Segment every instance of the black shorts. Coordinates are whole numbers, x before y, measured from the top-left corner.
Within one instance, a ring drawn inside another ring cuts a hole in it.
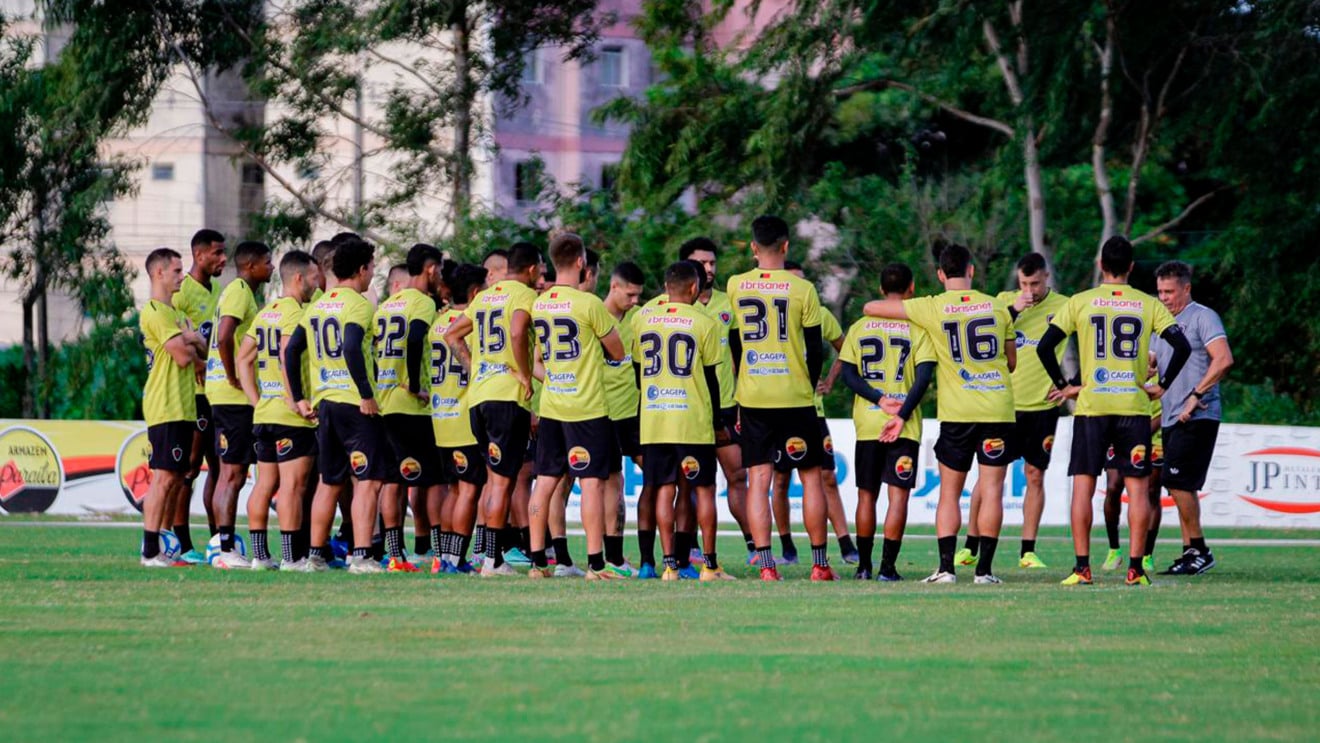
[[[623,465],[623,457],[633,458],[641,455],[642,449],[640,442],[640,417],[633,417],[611,421],[613,427],[620,456],[611,462],[611,473],[621,472]]]
[[[222,463],[234,465],[251,465],[255,460],[255,441],[253,419],[253,407],[246,405],[214,405],[211,411],[212,424],[215,430],[215,450],[219,459]]]
[[[426,487],[443,482],[444,468],[438,456],[432,423],[428,415],[391,414],[383,416],[385,434],[391,449],[395,466],[387,481],[407,487]]]
[[[818,417],[818,421],[822,440],[823,455],[821,463],[822,470],[832,472],[836,470],[835,451],[831,433],[828,424],[827,419],[823,417]]]
[[[147,430],[149,447],[148,466],[150,470],[160,470],[179,473],[187,473],[190,469],[190,459],[196,423],[184,420],[168,422],[149,426]]]
[[[487,401],[472,407],[469,414],[473,433],[484,450],[486,462],[491,471],[508,478],[516,477],[528,452],[530,429],[530,412],[516,403],[509,401]]]
[[[742,439],[739,428],[736,424],[739,419],[737,406],[722,409],[721,413],[723,422],[729,434],[729,440],[724,443],[716,443],[717,448],[734,445],[741,445]]]
[[[715,486],[717,459],[714,444],[650,444],[643,447],[643,480],[646,486],[662,486],[684,481],[696,487]]]
[[[567,474],[572,477],[605,479],[610,475],[610,461],[620,459],[613,427],[607,416],[584,421],[564,422],[541,417],[538,430],[535,475],[557,477]]]
[[[753,408],[742,406],[739,411],[742,456],[745,467],[774,463],[776,471],[786,472],[795,469],[809,469],[821,466],[823,459],[823,443],[815,409],[811,406],[796,408]]]
[[[479,489],[487,482],[487,472],[480,445],[475,444],[459,447],[438,447],[438,455],[444,467],[444,477],[441,484],[450,484],[461,482],[472,484]]]
[[[1047,470],[1050,463],[1060,411],[1057,407],[1038,411],[1017,411],[1014,432],[1014,454],[1024,459],[1026,463],[1040,470]]]
[[[292,426],[277,424],[258,424],[254,427],[256,460],[261,463],[283,463],[306,457],[313,457],[317,455],[316,428]]]
[[[1200,419],[1177,424],[1162,429],[1164,448],[1164,465],[1162,473],[1162,487],[1196,493],[1204,486],[1214,451],[1220,422],[1216,420]]]
[[[984,466],[1006,466],[1016,459],[1013,449],[1014,441],[1014,424],[1005,422],[941,422],[938,437],[934,450],[937,462],[959,472],[969,472],[974,459]]]
[[[1075,416],[1073,420],[1073,436],[1068,476],[1098,476],[1104,468],[1117,469],[1122,476],[1142,477],[1149,474],[1151,442],[1150,418],[1145,416],[1111,416]]]
[[[389,477],[394,465],[381,418],[362,414],[358,406],[340,402],[322,401],[318,408],[317,440],[321,478],[327,485],[346,483],[351,475],[361,480],[384,481]]]
[[[888,444],[875,440],[856,442],[854,465],[858,489],[878,494],[882,484],[911,489],[915,486],[920,446],[919,442],[901,438]]]
[[[196,429],[201,435],[202,452],[210,457],[214,457],[214,428],[212,420],[212,410],[208,398],[203,394],[195,394],[196,413]]]

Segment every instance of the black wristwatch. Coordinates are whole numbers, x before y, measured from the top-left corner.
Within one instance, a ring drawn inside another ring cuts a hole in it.
[[[1203,393],[1195,389],[1190,393],[1190,396],[1195,398],[1199,400],[1202,399],[1205,393]]]

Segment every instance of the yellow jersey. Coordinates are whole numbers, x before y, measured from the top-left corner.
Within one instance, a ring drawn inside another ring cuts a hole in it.
[[[315,427],[314,423],[303,418],[291,410],[285,400],[288,394],[283,381],[281,354],[284,344],[293,334],[302,319],[304,307],[291,297],[281,297],[269,303],[261,309],[247,331],[245,336],[253,339],[257,347],[256,377],[259,393],[259,401],[254,411],[253,424],[275,424],[296,427]]]
[[[718,365],[720,360],[719,325],[704,312],[693,305],[666,303],[634,317],[633,355],[641,366],[643,397],[640,418],[640,440],[643,445],[664,443],[687,444],[714,444],[714,437],[710,391],[705,380],[705,367]]]
[[[1150,401],[1141,384],[1146,379],[1151,336],[1160,334],[1177,322],[1164,306],[1155,298],[1125,284],[1103,284],[1098,287],[1073,296],[1062,311],[1055,315],[1051,323],[1069,335],[1076,333],[1078,337],[1078,354],[1082,386],[1074,416],[1150,416]]]
[[[428,366],[429,376],[427,388],[430,396],[430,413],[436,445],[450,448],[474,445],[478,443],[472,431],[467,400],[469,381],[468,372],[450,350],[444,339],[445,332],[464,312],[450,308],[438,313],[430,329]],[[472,335],[464,339],[471,350]]]
[[[600,340],[615,328],[615,322],[598,297],[569,286],[555,286],[548,289],[534,302],[532,314],[536,343],[545,373],[538,414],[542,417],[565,422],[589,420],[608,416],[605,387],[605,356]]]
[[[139,326],[145,351],[148,374],[143,393],[143,409],[144,419],[148,426],[179,421],[196,421],[196,409],[193,366],[180,367],[165,348],[167,342],[182,333],[187,321],[183,313],[171,306],[151,299],[140,312]]]
[[[307,337],[308,348],[306,373],[312,385],[312,403],[318,404],[324,401],[338,402],[358,406],[363,402],[357,386],[352,380],[344,354],[344,331],[350,323],[362,327],[364,334],[361,350],[369,382],[374,379],[372,345],[373,307],[363,295],[348,287],[336,287],[305,309],[301,324]]]
[[[1045,371],[1036,352],[1040,340],[1053,318],[1067,303],[1068,297],[1051,290],[1041,302],[1025,309],[1014,319],[1015,345],[1017,350],[1016,365],[1011,375],[1016,410],[1023,412],[1047,410],[1058,407],[1048,401],[1047,396],[1054,386]],[[1019,291],[1006,291],[998,294],[996,298],[1006,306],[1011,306],[1019,295]],[[1067,344],[1060,344],[1056,349],[1056,358],[1061,365]]]
[[[206,395],[211,405],[248,405],[249,401],[241,389],[230,385],[226,377],[218,348],[220,340],[220,326],[222,318],[231,317],[238,321],[233,338],[233,353],[236,360],[242,339],[255,318],[258,310],[257,300],[248,282],[237,277],[227,285],[220,295],[213,321],[213,328],[210,335],[208,358],[206,363],[205,386]]]
[[[928,334],[919,327],[907,321],[865,317],[850,326],[839,357],[843,362],[855,365],[861,377],[869,386],[887,396],[905,400],[913,382],[916,365],[927,362],[937,362],[935,351]],[[858,441],[877,440],[890,416],[878,406],[856,395],[853,405],[852,414]],[[898,437],[921,442],[922,419],[920,409],[916,407]]]
[[[937,354],[938,415],[941,422],[1015,422],[1014,396],[1005,349],[1014,339],[1011,317],[1005,305],[982,292],[969,290],[947,290],[940,295],[904,300],[904,307],[910,321],[928,334]]]
[[[736,399],[739,405],[754,408],[793,408],[814,406],[815,390],[807,371],[804,328],[819,326],[821,322],[819,298],[813,284],[783,269],[767,270],[758,269],[731,277],[728,283],[728,294],[733,307],[732,329],[739,334],[742,350],[736,382]]]
[[[822,307],[821,316],[822,340],[827,344],[831,345],[845,334],[839,322],[828,309]],[[825,417],[822,394],[816,393],[814,397],[814,404],[818,417]]]
[[[375,313],[375,345],[376,355],[375,394],[382,414],[428,415],[430,411],[427,403],[411,393],[406,358],[407,337],[411,323],[418,321],[425,323],[429,331],[436,316],[435,300],[418,290],[410,287],[402,290],[381,303]],[[424,356],[418,369],[426,370],[426,361]],[[426,388],[419,379],[419,391]]]
[[[473,348],[471,385],[469,389],[469,405],[474,406],[486,401],[513,401],[530,410],[529,401],[523,399],[523,389],[512,372],[515,366],[511,329],[513,316],[516,311],[526,312],[530,316],[537,295],[534,290],[519,282],[504,280],[478,294],[463,312],[473,324],[472,334],[477,338]],[[533,344],[532,332],[529,325],[529,349]],[[525,372],[531,374],[530,367]]]
[[[194,279],[190,274],[186,274],[180,288],[172,297],[173,308],[179,311],[188,321],[194,330],[199,333],[206,344],[210,345],[215,310],[218,305],[222,287],[218,280],[211,280],[209,288]],[[205,394],[205,381],[195,382],[195,393],[201,395]]]
[[[617,362],[606,358],[605,387],[606,391],[608,414],[611,420],[618,421],[638,416],[639,394],[633,364],[632,350],[633,346],[632,320],[638,308],[631,308],[616,324],[625,353],[623,359]]]
[[[717,378],[720,388],[720,409],[731,409],[736,403],[735,389],[736,385],[731,349],[729,343],[729,330],[733,322],[732,306],[728,294],[717,289],[712,289],[709,301],[704,303],[699,300],[691,306],[702,310],[716,323],[720,334],[721,360],[717,370]],[[667,304],[669,299],[666,292],[650,300],[643,308]]]

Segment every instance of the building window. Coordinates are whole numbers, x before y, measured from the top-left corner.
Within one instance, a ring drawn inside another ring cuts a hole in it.
[[[602,165],[599,183],[599,190],[606,191],[616,195],[617,191],[616,186],[620,167],[618,163],[607,163]]]
[[[600,85],[607,87],[626,87],[627,81],[627,74],[625,53],[623,48],[618,46],[607,46],[602,48],[599,61],[600,67]]]
[[[174,180],[174,165],[171,163],[153,163],[151,171],[151,176],[153,181],[170,181]]]
[[[526,52],[523,57],[523,67],[520,80],[523,85],[541,85],[543,82],[543,72],[539,52],[536,48]]]
[[[519,204],[529,204],[537,201],[541,187],[542,174],[544,169],[542,161],[537,160],[528,160],[515,163],[515,201]]]
[[[245,185],[260,185],[264,183],[264,172],[260,165],[253,163],[243,163],[241,173],[241,182]]]

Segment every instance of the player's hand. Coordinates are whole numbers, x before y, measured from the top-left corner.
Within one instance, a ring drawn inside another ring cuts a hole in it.
[[[516,375],[517,380],[523,391],[523,400],[531,400],[533,396],[533,390],[529,376],[523,374],[519,375]]]
[[[1144,386],[1143,388],[1150,400],[1154,401],[1162,398],[1166,391],[1166,390],[1157,383],[1153,383]]]
[[[878,440],[884,443],[891,443],[897,440],[903,428],[905,421],[895,415],[886,421]]]
[[[242,389],[241,383],[236,378],[228,377],[227,375],[226,379],[227,383],[232,387],[241,391]]]
[[[1028,291],[1020,291],[1013,303],[1014,309],[1019,313],[1028,308],[1034,305],[1034,298]]]
[[[535,414],[531,414],[530,419],[530,437],[534,439],[537,435],[539,428],[539,417]]]
[[[430,402],[430,394],[424,390],[420,390],[415,393],[412,393],[414,397],[423,402],[429,404]]]
[[[315,412],[308,401],[304,399],[292,404],[292,408],[298,415],[306,420],[315,420]]]
[[[879,402],[879,406],[883,412],[891,416],[897,416],[903,406],[903,401],[895,397],[885,396]]]
[[[1205,402],[1193,396],[1189,395],[1178,417],[1179,422],[1187,423],[1197,410],[1205,410],[1209,407]]]
[[[1048,400],[1057,405],[1061,404],[1067,400],[1076,400],[1082,388],[1076,385],[1069,385],[1061,389],[1052,389],[1047,396]]]
[[[816,386],[816,392],[821,395],[829,394],[832,388],[832,384],[830,380],[826,379],[821,379]]]
[[[361,414],[369,416],[375,416],[379,415],[379,406],[374,398],[363,399],[359,407]]]

